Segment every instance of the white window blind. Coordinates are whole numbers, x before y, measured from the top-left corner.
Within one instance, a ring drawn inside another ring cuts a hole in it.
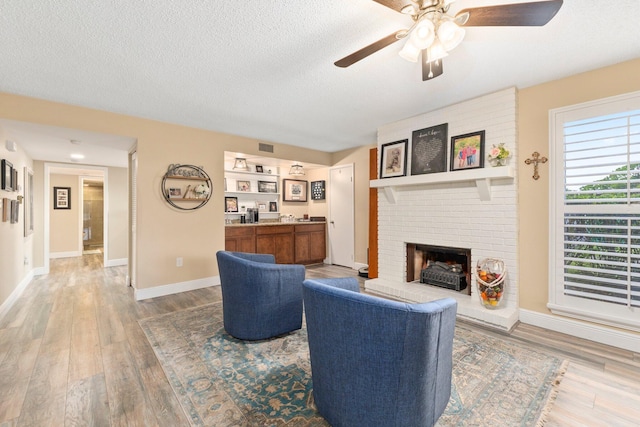
[[[573,107],[552,113],[552,145],[555,149],[554,158],[560,160],[555,164],[551,191],[552,217],[550,307],[554,312],[636,330],[640,329],[640,199],[640,94]]]

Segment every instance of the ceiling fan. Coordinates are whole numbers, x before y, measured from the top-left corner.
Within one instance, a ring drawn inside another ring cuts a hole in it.
[[[378,3],[411,17],[414,23],[411,27],[397,31],[335,62],[338,67],[347,67],[400,40],[407,39],[399,54],[402,58],[416,63],[421,54],[423,81],[433,79],[443,73],[442,59],[461,42],[465,34],[463,27],[478,26],[543,26],[553,18],[563,4],[563,0],[555,0],[488,6],[463,9],[454,16],[448,15],[449,8],[453,0],[373,0]]]

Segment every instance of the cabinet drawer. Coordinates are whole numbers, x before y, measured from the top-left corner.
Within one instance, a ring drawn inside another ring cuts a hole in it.
[[[291,226],[257,226],[256,229],[256,234],[259,235],[276,234],[293,233],[295,227]]]
[[[320,231],[324,231],[325,227],[325,224],[306,224],[304,225],[296,225],[295,228],[295,232],[307,232]]]
[[[237,227],[225,227],[225,237],[249,237],[255,234],[255,226],[243,226]]]

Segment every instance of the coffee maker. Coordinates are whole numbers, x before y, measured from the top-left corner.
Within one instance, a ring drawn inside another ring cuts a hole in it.
[[[246,221],[246,223],[258,223],[259,221],[259,212],[257,208],[247,208]]]

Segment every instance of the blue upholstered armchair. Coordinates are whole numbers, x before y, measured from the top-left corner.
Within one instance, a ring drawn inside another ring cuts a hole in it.
[[[230,335],[243,340],[260,340],[283,334],[301,328],[303,303],[302,302],[302,283],[305,277],[305,268],[301,265],[291,265],[275,264],[274,255],[219,251],[216,255],[220,274],[223,303],[224,328]]]
[[[358,281],[354,278],[316,279],[303,281],[303,290],[313,383],[313,395],[318,411],[333,427],[383,426],[407,427],[432,426],[443,412],[450,398],[452,370],[452,352],[457,303],[454,299],[448,298],[421,304],[407,304],[359,293]]]

